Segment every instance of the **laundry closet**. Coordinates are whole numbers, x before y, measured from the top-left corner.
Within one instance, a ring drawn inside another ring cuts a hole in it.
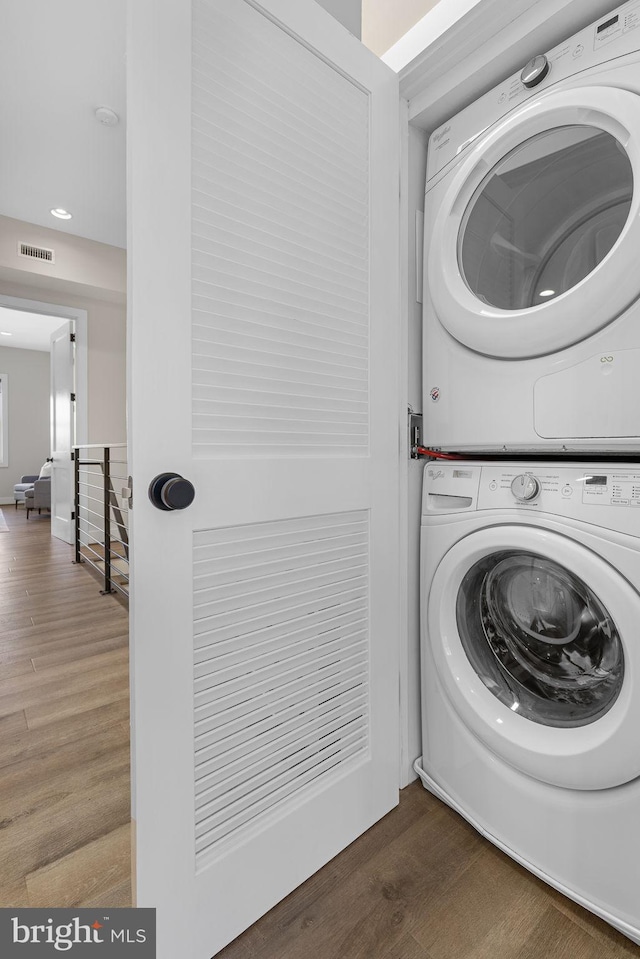
[[[640,914],[636,895],[640,849],[631,838],[640,805],[640,757],[633,743],[640,700],[635,682],[636,630],[632,624],[640,613],[640,418],[637,387],[640,362],[637,250],[640,105],[637,72],[640,59],[640,5],[634,2],[589,11],[597,16],[529,52],[515,71],[430,129],[425,172],[424,232],[417,212],[415,236],[424,236],[423,257],[416,246],[416,276],[423,263],[422,290],[422,382],[411,398],[423,412],[418,452],[433,458],[410,478],[411,499],[420,515],[420,656],[422,729],[421,755],[414,767],[424,784],[512,858],[640,943]],[[615,807],[615,826],[602,832],[602,815]],[[409,100],[409,114],[423,123]],[[414,197],[421,185],[415,170]]]
[[[130,376],[132,472],[139,492],[168,471],[191,482],[196,497],[184,510],[170,511],[137,492],[132,513],[132,646],[134,814],[137,822],[137,903],[157,908],[159,955],[207,959],[394,807],[422,752],[420,697],[420,527],[423,463],[411,460],[407,407],[423,414],[422,317],[433,279],[421,269],[428,136],[440,127],[445,148],[447,120],[545,51],[613,9],[609,0],[518,0],[451,3],[452,18],[426,39],[406,38],[392,52],[401,80],[316,5],[298,0],[199,0],[138,0],[131,5],[128,55],[129,143]],[[499,488],[582,489],[579,476],[537,477],[529,466],[488,480]],[[589,493],[633,498],[636,478],[600,470]],[[473,464],[456,477],[475,510],[483,479]],[[439,377],[428,385],[434,408],[450,402],[449,381]],[[603,249],[618,221],[604,213],[595,242]],[[521,241],[504,231],[491,249],[498,259]],[[512,594],[519,596],[529,574],[511,566]],[[613,643],[610,687],[617,690],[621,664]],[[468,248],[469,264],[488,297],[476,251]],[[570,581],[565,607],[569,623],[579,598]],[[625,682],[607,717],[629,696]],[[451,391],[465,410],[464,382]],[[594,238],[586,236],[581,248],[587,262]],[[561,578],[555,567],[547,572],[550,586]],[[607,786],[626,775],[611,769]],[[475,233],[487,230],[481,209]],[[485,390],[468,405],[480,409]],[[587,137],[570,140],[578,153]]]

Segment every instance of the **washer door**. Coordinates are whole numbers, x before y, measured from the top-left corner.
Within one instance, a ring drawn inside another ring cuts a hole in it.
[[[436,216],[427,266],[431,297],[440,322],[460,342],[478,352],[496,357],[517,358],[537,356],[560,350],[591,335],[621,314],[640,294],[640,278],[636,266],[640,228],[640,97],[615,88],[587,87],[544,95],[509,116],[473,147],[453,179]]]
[[[582,789],[608,788],[629,781],[640,774],[640,696],[633,688],[638,681],[638,651],[632,644],[640,617],[640,597],[617,571],[590,550],[559,534],[528,526],[498,526],[479,531],[454,544],[435,571],[428,602],[429,637],[438,675],[452,704],[467,728],[498,756],[520,770],[540,780],[559,786]]]

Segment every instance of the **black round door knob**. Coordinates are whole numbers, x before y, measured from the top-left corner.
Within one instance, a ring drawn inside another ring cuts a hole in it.
[[[195,495],[195,489],[191,482],[180,475],[175,473],[164,473],[154,477],[149,486],[149,498],[155,507],[164,511],[169,511],[185,509],[193,502]]]

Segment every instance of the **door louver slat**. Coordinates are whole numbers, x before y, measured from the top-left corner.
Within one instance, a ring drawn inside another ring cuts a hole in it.
[[[308,755],[317,750],[317,742],[319,738],[334,733],[358,718],[366,708],[365,698],[361,697],[352,702],[352,709],[346,714],[338,707],[326,714],[319,725],[314,714],[310,722],[301,724],[288,730],[279,737],[272,739],[258,747],[253,740],[251,751],[245,752],[233,762],[211,762],[201,768],[202,777],[199,784],[198,792],[202,806],[198,822],[211,814],[211,803],[232,789],[239,789],[247,779],[246,768],[260,768],[266,771],[280,765],[282,759],[290,755],[299,755],[302,749],[309,750]],[[251,788],[256,786],[258,781],[252,779]]]
[[[318,778],[366,754],[368,747],[369,697],[368,571],[369,561],[368,512],[360,511],[194,533],[194,744],[196,859],[198,864],[233,841],[235,831],[248,823],[259,825],[261,816],[281,806]]]
[[[192,184],[193,452],[198,459],[261,450],[278,454],[365,456],[369,446],[369,144],[368,95],[279,29],[256,29],[254,15],[243,5],[213,5],[193,0],[197,22],[192,63]],[[227,37],[234,37],[232,54]],[[236,82],[227,82],[230,69]],[[211,403],[208,390],[216,390]]]

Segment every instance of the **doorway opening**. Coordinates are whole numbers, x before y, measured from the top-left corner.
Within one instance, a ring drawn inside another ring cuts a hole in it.
[[[0,877],[0,905],[18,907],[127,906],[131,904],[130,859],[129,686],[127,609],[113,596],[100,595],[100,585],[83,565],[74,563],[73,445],[88,441],[88,316],[86,310],[0,295],[0,334],[0,376],[0,401],[6,425],[0,437],[7,446],[0,473],[0,539],[0,618],[4,627],[0,641],[0,796],[2,801],[5,851]],[[30,510],[13,496],[16,479],[33,477],[35,486],[52,486],[50,514],[45,506]],[[41,339],[33,343],[19,341],[30,325]],[[54,475],[49,482],[37,478],[47,464]]]

